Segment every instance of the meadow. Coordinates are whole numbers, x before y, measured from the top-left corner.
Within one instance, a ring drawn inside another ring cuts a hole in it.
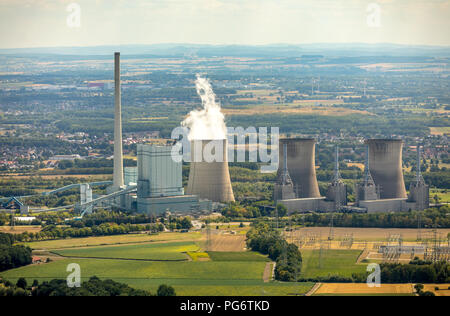
[[[353,273],[364,272],[366,269],[366,265],[356,263],[361,251],[359,250],[345,250],[323,249],[324,250],[317,249],[313,250],[309,249],[303,249],[301,250],[303,262],[301,274],[301,278],[313,278],[322,276],[324,277],[330,275],[339,275],[345,277],[351,277]]]
[[[253,252],[250,251],[246,252],[208,252],[210,258],[214,261],[222,261],[226,262],[227,261],[231,262],[235,261],[260,262],[260,261],[264,262],[268,262],[271,260],[266,256],[262,255],[256,252]]]
[[[194,242],[174,242],[172,243],[161,243],[130,245],[113,246],[93,247],[72,249],[56,250],[52,252],[65,257],[90,258],[102,258],[117,259],[144,260],[167,261],[182,261],[189,260],[185,253],[198,251],[199,247]]]
[[[167,284],[174,287],[178,295],[216,295],[220,296],[241,295],[293,295],[305,293],[312,287],[314,283],[288,283],[276,282],[264,283],[262,278],[266,262],[216,262],[212,261],[202,262],[154,262],[101,259],[65,259],[46,264],[32,265],[0,273],[1,277],[15,282],[19,277],[25,277],[30,283],[34,280],[44,281],[57,278],[64,279],[70,274],[66,270],[68,264],[75,263],[80,264],[82,281],[94,275],[104,279],[112,279],[129,285],[136,288],[149,290],[155,292],[159,284]]]

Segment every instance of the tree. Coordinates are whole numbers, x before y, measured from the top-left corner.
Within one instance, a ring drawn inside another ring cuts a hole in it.
[[[287,208],[282,204],[278,204],[277,207],[278,216],[281,217],[283,217],[287,215]]]
[[[25,278],[21,277],[22,278],[19,278],[16,284],[17,287],[25,290],[27,286],[27,282]]]
[[[423,291],[424,287],[424,285],[422,284],[416,284],[414,287],[417,293],[419,294]]]
[[[157,291],[157,296],[176,296],[176,294],[174,288],[170,286],[163,284],[164,285],[160,285]]]

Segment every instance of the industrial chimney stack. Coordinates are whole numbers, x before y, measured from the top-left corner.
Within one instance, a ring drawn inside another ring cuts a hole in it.
[[[120,53],[116,51],[115,56],[115,112],[114,135],[114,161],[113,184],[113,190],[118,191],[124,185],[123,164],[122,134],[121,104],[121,90],[120,67]]]
[[[191,142],[191,161],[189,178],[186,193],[188,195],[196,195],[203,199],[207,199],[216,202],[233,202],[235,200],[231,183],[228,164],[228,144],[227,140],[195,140]],[[216,159],[210,161],[208,157],[204,157],[205,149],[207,145],[215,148],[213,155]]]

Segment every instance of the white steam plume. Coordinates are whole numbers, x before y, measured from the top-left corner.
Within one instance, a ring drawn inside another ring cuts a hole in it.
[[[226,139],[227,135],[227,130],[224,119],[225,118],[221,110],[220,104],[216,103],[216,97],[210,83],[207,79],[197,75],[196,84],[196,90],[202,101],[203,109],[195,110],[191,111],[187,117],[182,123],[182,125],[188,127],[190,131],[188,136],[189,140],[217,140]]]

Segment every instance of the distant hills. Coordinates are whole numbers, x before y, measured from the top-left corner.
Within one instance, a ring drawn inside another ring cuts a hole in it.
[[[389,56],[416,57],[421,56],[444,57],[450,57],[450,46],[415,46],[383,43],[377,44],[351,43],[347,44],[302,44],[298,45],[284,44],[263,45],[257,46],[233,45],[212,45],[190,44],[164,44],[142,45],[103,46],[85,47],[52,47],[34,48],[0,49],[0,54],[5,55],[22,55],[26,56],[33,55],[46,55],[87,56],[106,56],[110,57],[113,52],[118,51],[122,52],[124,58],[129,58],[138,56],[157,57],[222,57],[224,56],[269,58],[278,57],[287,58],[291,57],[295,58],[311,56],[346,57],[377,56]]]

